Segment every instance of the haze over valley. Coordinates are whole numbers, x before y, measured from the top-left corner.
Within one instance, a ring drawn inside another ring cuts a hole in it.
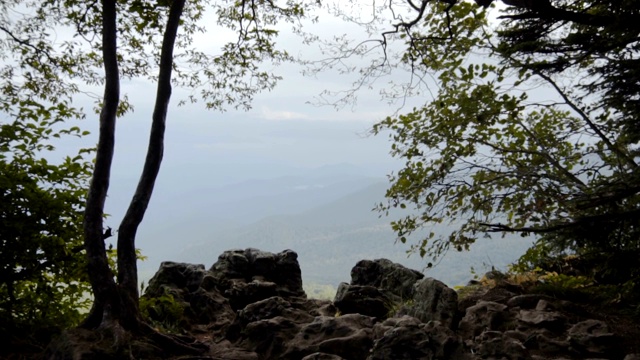
[[[157,269],[161,261],[201,263],[209,268],[224,250],[252,247],[273,252],[291,249],[298,253],[305,284],[328,285],[335,287],[342,281],[349,281],[351,268],[361,259],[387,258],[418,270],[424,270],[428,261],[415,254],[408,256],[409,244],[394,243],[395,235],[388,224],[394,217],[381,217],[372,207],[383,200],[388,183],[380,166],[358,166],[345,163],[308,169],[292,168],[281,176],[271,176],[169,193],[159,193],[139,233],[138,245],[149,259],[139,264],[141,280],[148,280]],[[493,267],[503,268],[524,252],[530,243],[518,237],[503,239],[497,236],[493,239],[480,239],[470,252],[451,251],[431,269],[426,270],[427,275],[439,279],[452,286],[464,284],[473,277],[472,268],[481,273]],[[445,226],[434,231],[445,232],[450,228]]]

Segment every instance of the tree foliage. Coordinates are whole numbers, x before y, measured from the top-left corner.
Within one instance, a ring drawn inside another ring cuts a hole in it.
[[[100,114],[100,130],[95,161],[83,216],[87,274],[95,297],[92,309],[82,325],[88,328],[106,327],[120,328],[137,333],[149,333],[150,328],[144,324],[139,314],[135,237],[150,200],[162,160],[164,136],[172,88],[176,86],[189,89],[192,93],[179,103],[202,102],[209,109],[224,110],[227,105],[249,109],[252,97],[259,91],[271,89],[280,78],[274,72],[261,69],[259,62],[278,63],[292,59],[288,53],[276,46],[277,24],[288,21],[296,28],[307,7],[314,4],[304,2],[175,0],[171,1],[73,1],[47,0],[43,1],[14,0],[2,2],[0,31],[4,36],[2,57],[14,56],[3,67],[3,91],[14,94],[2,109],[9,114],[18,106],[31,109],[30,118],[37,124],[35,129],[20,120],[15,126],[26,126],[41,134],[56,136],[55,125],[68,118],[85,116],[83,110],[74,107],[79,96],[89,94],[95,101]],[[120,89],[121,82],[138,79],[157,84],[147,156],[136,191],[118,231],[117,273],[112,272],[104,242],[104,204],[109,188],[111,163],[115,147],[115,130],[117,119],[136,105]],[[194,46],[195,35],[205,36],[207,29],[203,26],[205,10],[216,15],[217,25],[230,30],[236,35],[219,48],[198,48]],[[76,168],[78,157],[68,163],[68,175],[77,175],[74,181],[86,180],[86,167]],[[49,180],[63,183],[62,175],[49,168]],[[97,87],[104,90],[101,99],[87,92]],[[163,338],[166,346],[189,348]],[[36,178],[30,184],[48,187]],[[60,217],[60,221],[71,221],[71,214]],[[20,133],[8,141],[23,140]],[[75,211],[80,211],[75,201],[70,203]]]
[[[432,94],[423,106],[401,115],[389,117],[375,125],[374,133],[388,133],[393,143],[391,154],[406,161],[403,169],[391,176],[391,186],[387,193],[389,202],[380,204],[379,210],[386,212],[395,207],[415,209],[412,214],[392,223],[402,243],[419,237],[412,248],[423,256],[439,256],[450,248],[467,249],[479,237],[499,233],[516,233],[536,236],[538,244],[529,255],[536,253],[542,257],[567,251],[598,255],[640,250],[638,146],[638,42],[640,6],[634,1],[526,1],[504,0],[495,7],[488,1],[401,1],[387,6],[405,6],[402,16],[396,7],[394,23],[379,42],[384,55],[382,63],[392,67],[391,42],[398,39],[405,45],[399,62],[417,81],[402,88],[414,91],[421,86]],[[457,230],[443,236],[432,229],[440,223],[453,223]]]
[[[59,82],[66,85],[64,95],[74,95],[83,86],[102,87],[104,92],[98,103],[100,127],[94,170],[91,179],[84,216],[84,246],[86,250],[88,275],[95,298],[91,311],[81,326],[89,328],[108,327],[123,329],[139,334],[152,332],[142,319],[139,312],[135,237],[150,201],[163,157],[165,129],[173,85],[191,89],[191,95],[180,102],[203,102],[207,108],[222,110],[229,105],[248,109],[252,97],[259,91],[271,89],[279,78],[275,73],[261,69],[259,63],[265,61],[277,63],[291,59],[287,52],[276,47],[277,24],[286,20],[297,27],[307,5],[303,2],[267,2],[250,0],[234,2],[197,0],[149,1],[125,1],[107,0],[90,2],[52,0],[33,2],[17,0],[6,4],[14,7],[23,6],[34,16],[24,21],[24,26],[37,28],[31,21],[36,19],[73,35],[61,40],[51,33],[44,31],[22,40],[14,36],[14,41],[19,41],[44,54],[39,60],[62,75]],[[115,129],[118,117],[133,109],[134,103],[120,92],[121,82],[139,78],[156,84],[156,92],[147,155],[136,190],[117,232],[117,271],[115,276],[110,267],[103,235],[104,204],[109,188],[111,164],[115,148]],[[205,10],[216,15],[218,25],[237,34],[219,49],[197,48],[193,45],[195,34],[205,34],[203,19]],[[165,345],[190,348],[164,338]],[[10,36],[20,32],[4,31]]]
[[[78,91],[73,83],[60,80],[62,75],[69,72],[70,53],[63,51],[55,51],[43,34],[50,30],[49,24],[36,21],[31,17],[10,12],[19,2],[5,1],[0,6],[0,164],[0,289],[0,331],[5,339],[10,340],[40,335],[47,335],[49,331],[77,324],[83,312],[87,310],[89,286],[82,243],[82,217],[87,185],[93,165],[87,159],[92,150],[82,149],[74,156],[61,157],[54,147],[64,139],[86,135],[79,127],[64,123],[82,117],[82,113],[71,105],[71,96]]]
[[[81,154],[73,158],[67,157],[59,164],[53,164],[38,153],[47,147],[48,132],[55,136],[61,133],[51,133],[50,122],[46,120],[24,122],[0,123],[0,211],[1,247],[0,256],[2,285],[0,291],[3,300],[0,305],[0,316],[4,334],[16,335],[39,328],[60,328],[78,323],[83,309],[88,310],[87,295],[90,289],[87,279],[81,232],[82,214],[91,166]]]

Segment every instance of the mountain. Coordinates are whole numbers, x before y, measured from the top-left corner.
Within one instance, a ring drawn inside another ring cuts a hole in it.
[[[298,215],[350,195],[369,185],[383,181],[382,177],[371,177],[363,174],[371,173],[365,169],[345,164],[301,171],[294,175],[263,179],[254,179],[223,185],[194,188],[187,186],[183,189],[174,187],[171,191],[162,190],[164,184],[160,183],[138,233],[138,245],[149,260],[140,264],[141,272],[154,273],[160,261],[174,259],[176,254],[197,243],[201,243],[211,239],[226,238],[242,229],[263,219],[283,215]],[[114,196],[110,198],[112,204],[120,201],[119,207],[126,208],[127,196]],[[107,220],[107,225],[111,220],[115,225],[120,218],[117,214]],[[369,204],[367,211],[373,206]],[[213,258],[217,258],[218,252]]]
[[[304,281],[335,286],[342,281],[350,281],[350,269],[361,259],[387,258],[418,270],[423,270],[427,261],[416,255],[407,257],[408,244],[394,244],[395,235],[389,226],[390,218],[379,218],[378,213],[370,211],[375,203],[382,201],[387,186],[386,182],[378,182],[330,202],[298,214],[271,216],[248,225],[213,233],[204,241],[189,246],[175,256],[175,260],[200,263],[210,266],[224,250],[251,247],[274,252],[290,248],[298,253]],[[492,267],[503,268],[520,256],[530,244],[527,240],[501,239],[481,239],[472,247],[472,251],[460,253],[452,251],[444,256],[434,268],[426,271],[429,276],[434,277],[450,285],[458,285],[466,282],[472,277],[471,270],[486,271]],[[433,230],[445,234],[451,228],[441,227]]]

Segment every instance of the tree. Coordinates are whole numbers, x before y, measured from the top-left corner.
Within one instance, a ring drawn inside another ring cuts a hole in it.
[[[288,22],[297,27],[307,7],[315,3],[262,1],[212,2],[196,0],[148,1],[63,1],[57,0],[35,1],[12,0],[1,2],[0,30],[6,37],[9,50],[18,54],[17,65],[6,67],[2,78],[7,82],[4,90],[27,91],[27,102],[21,103],[21,98],[11,103],[34,107],[34,121],[45,115],[38,109],[50,107],[61,113],[84,116],[84,111],[72,107],[76,96],[84,93],[87,86],[104,86],[104,93],[98,104],[100,109],[100,130],[95,162],[84,214],[84,246],[86,250],[88,275],[94,296],[93,306],[82,326],[88,328],[109,328],[118,332],[122,330],[140,334],[154,332],[139,318],[135,236],[150,200],[162,160],[165,125],[172,86],[188,87],[193,93],[179,103],[202,101],[207,108],[221,110],[229,105],[249,109],[252,97],[259,91],[273,88],[280,78],[275,74],[260,68],[260,62],[268,61],[274,64],[290,60],[289,54],[276,47],[277,23]],[[117,275],[110,268],[104,242],[105,234],[103,225],[104,205],[109,186],[111,163],[115,145],[114,135],[117,118],[133,108],[126,95],[120,95],[120,81],[141,78],[158,83],[147,156],[137,188],[117,233]],[[201,23],[205,11],[217,14],[217,24],[236,32],[236,38],[224,45],[219,54],[210,54],[192,46],[194,34],[206,32]],[[15,83],[16,69],[24,72],[26,81]],[[46,128],[38,129],[45,132],[54,131]],[[28,71],[32,68],[38,69],[33,74]]]
[[[32,46],[42,55],[38,60],[57,70],[66,70],[69,76],[60,80],[73,92],[79,90],[70,79],[90,85],[104,85],[104,93],[100,105],[100,130],[95,162],[84,215],[84,246],[86,250],[88,273],[94,296],[93,308],[81,326],[88,328],[108,328],[141,334],[152,332],[139,316],[135,236],[150,200],[162,160],[165,126],[172,85],[191,87],[194,95],[182,101],[202,101],[209,108],[222,110],[226,104],[248,108],[253,95],[259,91],[272,88],[280,77],[259,68],[260,61],[280,62],[290,60],[290,56],[276,47],[274,40],[278,32],[274,26],[281,21],[296,23],[304,14],[306,4],[293,2],[281,3],[257,1],[221,2],[211,4],[221,26],[226,26],[237,33],[237,38],[223,47],[220,54],[209,54],[192,47],[193,34],[205,31],[199,24],[208,3],[204,1],[173,0],[169,2],[104,0],[97,2],[47,0],[43,2],[23,3],[44,22],[73,31],[74,37],[57,47],[75,55],[66,62],[59,62],[48,55],[57,53],[47,46],[43,52],[40,43],[17,39]],[[157,83],[156,96],[147,155],[137,188],[117,233],[117,271],[116,279],[109,265],[104,242],[104,204],[109,186],[111,163],[115,147],[114,135],[117,117],[133,107],[120,93],[120,81],[137,77],[147,78]],[[52,40],[51,35],[45,32],[41,38]],[[26,27],[38,27],[33,23],[27,23]],[[11,5],[23,4],[16,0]]]
[[[493,1],[407,1],[384,5],[393,15],[392,23],[375,43],[381,47],[381,59],[362,72],[372,80],[395,65],[409,70],[411,80],[397,96],[433,92],[424,105],[402,115],[389,117],[375,125],[373,132],[377,134],[388,131],[393,142],[391,154],[406,161],[404,168],[391,176],[391,186],[386,195],[390,201],[377,207],[385,213],[396,207],[414,209],[413,214],[392,223],[400,241],[419,238],[412,248],[423,256],[439,256],[450,248],[467,249],[478,237],[498,233],[535,234],[539,244],[531,253],[557,254],[569,251],[585,254],[604,254],[640,250],[639,236],[638,109],[638,63],[639,4],[632,1],[528,1],[504,0],[490,12],[478,6],[489,7]],[[440,236],[429,227],[451,221],[457,228],[451,234]],[[400,40],[404,45],[399,64],[393,64],[393,40]],[[338,46],[331,59],[344,59],[345,47]],[[488,18],[497,11],[497,18]]]
[[[86,192],[92,165],[87,159],[92,150],[82,149],[75,155],[61,158],[54,150],[61,140],[88,134],[64,122],[83,117],[81,113],[71,106],[69,96],[75,89],[59,79],[60,72],[65,70],[64,63],[71,59],[66,52],[52,53],[52,47],[40,37],[46,24],[38,22],[22,22],[16,18],[7,18],[7,11],[12,4],[8,1],[0,4],[0,58],[2,62],[0,73],[0,261],[0,332],[6,340],[45,342],[52,331],[77,324],[88,304],[86,295],[90,288],[86,274],[86,262],[83,250],[81,225]],[[59,68],[53,69],[51,63],[60,64]]]
[[[85,271],[86,263],[83,250],[81,227],[86,188],[92,166],[80,154],[73,158],[67,156],[61,164],[53,164],[35,153],[49,146],[44,142],[51,136],[61,136],[59,132],[51,133],[49,120],[2,122],[0,128],[0,221],[1,236],[0,259],[1,299],[0,306],[1,332],[5,338],[27,337],[39,333],[46,335],[49,331],[75,325],[80,321],[82,309],[87,307],[86,294],[90,289]]]

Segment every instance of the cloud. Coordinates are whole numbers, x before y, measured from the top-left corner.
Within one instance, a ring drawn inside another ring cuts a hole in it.
[[[308,120],[310,119],[309,115],[304,113],[291,111],[283,111],[273,110],[266,106],[262,106],[260,113],[260,117],[266,120],[276,121],[299,120]]]
[[[252,142],[227,142],[205,143],[197,143],[193,145],[193,148],[201,150],[216,151],[230,150],[235,151],[247,151],[267,148],[269,146],[259,141]]]

